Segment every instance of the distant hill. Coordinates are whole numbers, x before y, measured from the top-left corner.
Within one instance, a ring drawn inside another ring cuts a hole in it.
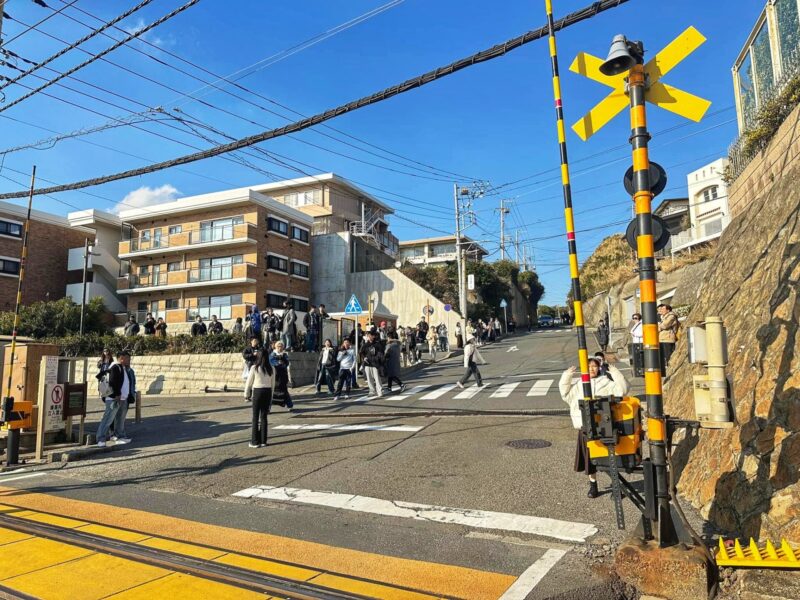
[[[604,239],[586,261],[580,271],[580,279],[583,298],[587,299],[629,279],[633,275],[636,264],[633,252],[622,234],[615,234]]]

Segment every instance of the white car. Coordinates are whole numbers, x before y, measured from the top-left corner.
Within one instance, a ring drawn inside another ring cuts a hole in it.
[[[546,315],[538,317],[538,327],[552,327],[554,322],[553,317]]]

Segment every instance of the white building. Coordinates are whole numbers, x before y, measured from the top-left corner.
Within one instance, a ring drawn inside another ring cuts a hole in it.
[[[440,266],[457,260],[456,243],[455,235],[402,241],[399,245],[400,249],[400,260],[416,265],[427,266],[431,265]],[[462,236],[462,246],[465,250],[467,260],[480,261],[489,254],[483,247],[466,236]]]
[[[694,247],[711,241],[720,237],[723,231],[730,222],[730,215],[728,205],[728,192],[727,185],[723,179],[723,174],[728,162],[728,158],[721,158],[687,175],[690,225],[688,230],[682,232],[672,238],[672,254],[690,250]]]

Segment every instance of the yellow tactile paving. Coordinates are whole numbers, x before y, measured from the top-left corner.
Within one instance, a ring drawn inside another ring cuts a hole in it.
[[[350,581],[347,577],[364,578],[388,585],[420,590],[429,594],[477,600],[499,598],[516,580],[515,576],[449,565],[419,561],[375,554],[290,538],[201,523],[117,506],[94,503],[16,489],[0,487],[0,496],[7,505],[23,510],[28,509],[61,515],[75,519],[90,521],[110,527],[137,531],[143,534],[186,542],[183,548],[191,551],[193,544],[221,549],[200,548],[215,557],[228,552],[264,557],[322,572],[335,573]],[[162,549],[180,553],[177,546]],[[142,545],[148,545],[149,540],[143,540]]]
[[[32,538],[33,536],[8,529],[0,529],[0,545],[3,545],[11,543],[18,542],[22,540]]]
[[[171,571],[104,554],[93,554],[87,557],[57,565],[3,581],[3,585],[16,591],[22,592],[38,598],[49,600],[99,600],[113,594],[171,575]]]
[[[123,542],[136,543],[151,537],[150,535],[102,525],[92,524],[88,524],[75,529],[78,531]]]
[[[139,545],[205,560],[212,560],[220,557],[227,552],[219,550],[162,538],[152,537],[137,543]]]
[[[213,562],[227,565],[276,576],[302,581],[307,581],[321,574],[321,572],[309,569],[283,564],[268,560],[235,554],[226,554],[213,560]]]
[[[342,591],[354,593],[380,600],[429,600],[433,597],[427,594],[414,592],[350,578],[329,574],[322,574],[310,581],[310,583]]]
[[[181,574],[173,574],[163,578],[107,597],[111,600],[150,600],[162,598],[169,598],[169,600],[195,600],[202,599],[225,600],[264,600],[264,594],[237,588],[227,585]]]
[[[9,516],[21,518],[32,521],[68,529],[72,529],[83,526],[88,525],[86,522],[55,515],[28,511],[17,513],[10,513]]]
[[[37,538],[32,538],[0,546],[0,581],[35,571],[90,555],[92,551],[54,541]]]

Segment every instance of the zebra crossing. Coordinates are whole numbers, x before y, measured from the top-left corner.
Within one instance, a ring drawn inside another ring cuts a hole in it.
[[[433,384],[413,386],[398,394],[384,394],[380,399],[381,401],[394,402],[410,400],[429,401],[446,400],[453,391],[452,399],[459,400],[469,400],[475,398],[493,398],[500,399],[507,398],[516,392],[524,392],[527,397],[544,397],[550,392],[554,385],[556,379],[539,379],[532,382],[524,382],[520,381],[507,383],[498,386],[488,381],[481,386],[473,384],[461,390],[454,384],[433,385]]]

